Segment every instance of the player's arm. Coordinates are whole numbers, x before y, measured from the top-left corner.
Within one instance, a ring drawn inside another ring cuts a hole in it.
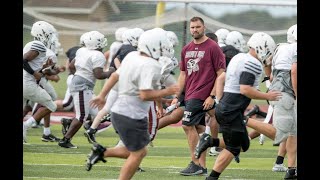
[[[260,91],[253,86],[255,81],[255,75],[249,72],[244,71],[240,76],[240,92],[241,94],[246,96],[251,99],[258,99],[269,100],[273,101],[278,100],[281,96],[281,92],[277,91],[269,91],[266,93]]]

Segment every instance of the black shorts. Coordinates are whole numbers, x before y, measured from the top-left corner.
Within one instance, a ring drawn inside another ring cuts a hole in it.
[[[246,126],[243,120],[244,120],[244,116],[242,111],[241,109],[236,107],[233,105],[222,103],[221,102],[215,106],[215,115],[216,119],[219,124],[221,129],[233,130],[239,132],[245,132],[246,128]]]
[[[196,99],[192,99],[185,101],[185,107],[184,116],[182,120],[182,124],[188,126],[201,125],[205,126],[205,116],[206,112],[214,108],[212,108],[208,110],[203,110],[203,106],[204,100]]]
[[[149,144],[150,140],[150,135],[148,131],[148,121],[147,117],[146,117],[142,119],[134,119],[115,113],[111,112],[111,118],[112,124],[114,128],[118,133],[120,138],[123,142],[128,150],[132,152],[137,151],[143,148]]]

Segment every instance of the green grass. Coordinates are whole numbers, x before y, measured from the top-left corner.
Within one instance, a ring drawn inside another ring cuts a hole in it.
[[[85,163],[86,157],[90,150],[91,146],[87,141],[83,134],[84,130],[81,128],[71,142],[79,147],[76,149],[67,149],[59,147],[57,143],[47,142],[43,142],[40,140],[42,133],[42,128],[28,130],[28,145],[23,145],[23,179],[41,180],[72,179],[89,179],[93,180],[104,179],[117,179],[119,172],[124,160],[116,158],[107,158],[107,163],[101,163],[95,164],[90,172],[85,170]],[[137,180],[147,180],[154,179],[165,180],[206,179],[202,176],[187,177],[179,175],[179,171],[186,167],[190,160],[186,138],[181,127],[168,127],[159,131],[154,143],[154,147],[150,147],[147,155],[142,162],[141,166],[147,172],[137,172],[132,179]],[[220,179],[250,179],[254,180],[263,179],[281,180],[285,174],[271,171],[277,152],[277,147],[272,147],[272,141],[267,139],[263,146],[259,145],[258,140],[253,140],[248,151],[240,155],[240,163],[238,164],[233,161],[222,174]],[[118,138],[112,128],[97,135],[97,141],[106,146],[111,147],[117,143]],[[52,125],[51,128],[53,134],[61,137],[61,125]],[[207,166],[210,172],[216,158],[207,155]]]

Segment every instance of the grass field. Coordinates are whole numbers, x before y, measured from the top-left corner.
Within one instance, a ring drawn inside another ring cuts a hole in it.
[[[31,129],[28,130],[28,145],[23,145],[23,179],[42,180],[49,180],[66,179],[70,180],[79,179],[84,180],[117,179],[122,164],[125,160],[116,158],[108,158],[106,163],[98,162],[89,172],[85,170],[85,162],[87,154],[89,154],[91,146],[83,134],[84,130],[82,127],[73,138],[72,143],[78,147],[78,149],[67,149],[59,147],[56,142],[41,142],[42,131],[42,128]],[[154,143],[154,147],[149,147],[148,154],[142,162],[141,167],[147,172],[137,172],[133,178],[135,180],[186,180],[205,179],[205,176],[194,176],[188,177],[179,175],[179,171],[185,168],[190,161],[186,137],[181,127],[172,127],[170,126],[159,131]],[[251,141],[250,149],[246,152],[240,154],[240,162],[238,165],[234,160],[221,176],[220,180],[227,179],[242,179],[259,180],[268,179],[277,180],[283,179],[285,172],[272,172],[271,170],[277,154],[277,147],[273,147],[271,139],[266,139],[265,143],[262,147],[256,139]],[[96,135],[97,141],[106,146],[113,147],[119,139],[112,128]],[[51,126],[52,133],[61,138],[61,124],[56,124]],[[207,160],[208,174],[210,172],[216,157],[207,156]]]

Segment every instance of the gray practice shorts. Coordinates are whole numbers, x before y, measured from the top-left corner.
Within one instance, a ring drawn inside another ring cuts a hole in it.
[[[132,152],[137,151],[143,148],[149,144],[150,140],[148,129],[148,121],[147,117],[146,117],[142,119],[134,119],[112,112],[111,113],[111,118],[112,124],[114,128],[118,133],[120,138],[123,142],[127,149]]]
[[[295,101],[293,97],[286,93],[282,92],[282,98],[278,101],[272,101],[271,104],[274,108],[273,117],[273,125],[276,129],[276,134],[274,142],[275,145],[278,144],[284,140],[289,136],[296,136],[297,134],[297,122],[295,106]]]

